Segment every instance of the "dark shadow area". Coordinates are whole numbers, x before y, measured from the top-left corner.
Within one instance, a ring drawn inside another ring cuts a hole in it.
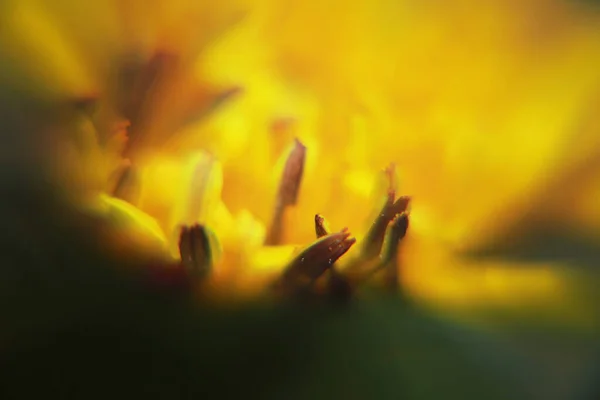
[[[192,303],[185,291],[158,291],[144,284],[138,270],[117,263],[106,255],[90,227],[93,222],[62,208],[47,191],[7,187],[0,208],[5,225],[0,240],[0,297],[0,314],[2,319],[0,373],[0,398],[156,398],[365,399],[528,399],[527,391],[521,382],[518,358],[488,335],[443,321],[392,297],[340,306],[326,305],[246,304],[236,308],[220,308]]]

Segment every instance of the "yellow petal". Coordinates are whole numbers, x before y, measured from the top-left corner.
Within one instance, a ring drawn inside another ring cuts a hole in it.
[[[121,251],[130,252],[137,255],[142,254],[152,257],[156,257],[160,260],[169,260],[169,256],[167,239],[156,220],[142,211],[128,203],[122,200],[111,197],[107,195],[100,195],[95,206],[95,212],[103,216],[109,223],[109,231],[110,237],[107,238],[109,244]]]

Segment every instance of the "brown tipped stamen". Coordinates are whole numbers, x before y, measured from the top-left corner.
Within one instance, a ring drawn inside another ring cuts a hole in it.
[[[409,222],[408,213],[404,212],[395,217],[389,225],[386,234],[386,245],[381,256],[383,263],[392,262],[396,260],[398,252],[398,244],[405,236],[408,230]]]
[[[365,259],[371,259],[379,255],[384,241],[386,228],[394,216],[394,193],[389,193],[385,203],[376,219],[366,235],[362,255]]]
[[[385,248],[382,252],[378,261],[369,271],[364,271],[353,278],[354,282],[359,285],[371,279],[374,275],[383,270],[385,270],[384,283],[387,288],[393,291],[397,291],[399,284],[398,273],[399,251],[399,244],[405,236],[407,232],[409,224],[409,219],[407,211],[395,216],[391,223],[387,226],[385,241]]]
[[[279,285],[284,293],[292,293],[301,288],[310,285],[326,271],[332,267],[334,263],[352,247],[357,240],[350,236],[350,232],[338,232],[323,237],[315,242],[310,246],[299,254],[290,264],[279,281]]]
[[[408,211],[409,206],[411,201],[411,197],[409,196],[401,196],[393,204],[391,212],[395,215]]]
[[[407,212],[403,212],[395,217],[388,227],[386,238],[387,245],[382,257],[382,267],[385,268],[384,285],[390,290],[397,291],[399,287],[399,277],[398,250],[399,244],[406,234],[409,226],[409,220]]]
[[[198,278],[204,278],[208,276],[212,269],[212,257],[208,235],[204,226],[197,224],[191,227],[185,226],[183,227],[180,234],[179,246],[180,254],[183,266],[194,276]]]
[[[390,164],[384,171],[385,174],[388,180],[388,193],[394,193],[394,197],[395,195],[396,189],[395,184],[395,180],[396,168],[394,163],[390,163]]]
[[[352,296],[352,288],[347,278],[345,277],[337,271],[334,265],[330,266],[326,282],[326,292],[333,300],[346,300]],[[315,214],[315,230],[317,239],[321,238],[330,234],[329,224],[325,218],[319,214]],[[348,232],[348,228],[346,226],[339,232],[344,233]]]
[[[402,196],[396,199],[395,176],[395,164],[390,164],[384,171],[388,179],[388,188],[387,199],[378,216],[373,223],[365,239],[362,255],[365,259],[372,259],[378,256],[381,252],[386,232],[388,225],[396,215],[406,211],[407,210],[411,199],[407,196]]]
[[[297,139],[295,139],[294,147],[287,160],[284,170],[279,189],[278,197],[278,201],[283,207],[291,206],[296,204],[302,178],[303,174],[306,154],[306,147]]]
[[[287,208],[296,204],[299,191],[302,179],[306,154],[306,147],[297,139],[295,139],[295,145],[286,162],[280,184],[278,193],[276,206],[273,220],[266,237],[265,242],[266,245],[278,245],[283,241],[284,229],[284,213]]]
[[[328,227],[328,224],[325,218],[319,214],[315,214],[315,224],[316,238],[318,239],[327,235],[331,232],[330,231]]]

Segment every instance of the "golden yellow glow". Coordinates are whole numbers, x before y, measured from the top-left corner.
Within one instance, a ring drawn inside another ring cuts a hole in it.
[[[169,50],[184,60],[177,83],[167,89],[152,120],[152,138],[132,150],[132,161],[140,172],[138,210],[115,199],[107,202],[131,217],[130,223],[143,225],[147,234],[168,242],[170,255],[176,255],[179,225],[203,222],[216,233],[224,253],[213,279],[240,290],[256,290],[283,267],[297,246],[314,240],[313,214],[324,214],[336,230],[348,225],[360,241],[386,190],[381,170],[391,161],[397,166],[399,192],[413,196],[410,233],[402,249],[402,266],[408,290],[423,300],[460,307],[488,304],[519,308],[525,304],[555,307],[571,292],[570,281],[554,264],[467,261],[457,254],[507,233],[534,208],[540,220],[570,220],[571,225],[593,233],[600,230],[599,165],[589,165],[587,179],[568,179],[597,143],[600,131],[593,105],[600,92],[600,12],[587,4],[557,0],[518,1],[514,0],[425,2],[317,1],[291,3],[268,0],[223,6],[207,1],[137,2],[99,2],[102,17],[88,29],[107,29],[106,44],[64,14],[66,0],[52,12],[50,2],[28,0],[20,2],[1,38],[28,72],[42,56],[52,60],[44,73],[30,72],[39,86],[72,94],[96,89],[110,91],[107,74],[89,67],[99,54],[134,49],[148,58],[157,51]],[[261,246],[273,212],[278,181],[286,151],[296,136],[309,148],[297,207],[287,215],[287,246],[268,248]],[[172,133],[163,119],[171,119],[194,84],[204,88],[208,81],[212,87],[242,87],[243,93],[209,116]],[[573,201],[566,208],[559,197],[547,199],[567,179]],[[97,165],[100,161],[84,154],[85,165]],[[27,46],[20,47],[10,40],[16,34]],[[96,145],[94,155],[108,152]],[[112,21],[119,16],[128,24]]]
[[[39,89],[61,90],[67,91],[73,94],[90,92],[95,89],[89,71],[85,71],[85,65],[82,59],[83,55],[75,53],[72,39],[67,32],[61,30],[54,19],[41,2],[33,1],[26,1],[22,2],[7,2],[4,8],[1,22],[2,42],[2,52],[10,58],[24,58],[38,62],[27,63],[22,66],[28,70],[30,76],[38,79]]]

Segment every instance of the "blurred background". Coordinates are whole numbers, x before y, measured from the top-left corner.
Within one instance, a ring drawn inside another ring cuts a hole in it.
[[[4,399],[52,395],[59,398],[142,397],[160,398],[437,399],[600,399],[600,168],[600,3],[582,0],[322,1],[229,0],[221,3],[185,0],[101,0],[84,3],[68,0],[5,0],[0,3],[0,209],[2,225],[0,243],[0,393]],[[358,243],[335,264],[342,271],[357,258],[391,185],[399,195],[411,195],[410,227],[398,250],[399,286],[410,302],[373,284],[345,303],[297,304],[270,298],[270,287],[301,248],[315,241],[314,214],[324,214],[334,232],[348,226]],[[179,235],[182,226],[199,223],[206,227],[211,271],[200,290],[180,266]],[[306,149],[297,198],[285,205],[279,187],[296,138]],[[281,210],[283,227],[275,242],[267,239]],[[382,172],[392,163],[394,174]]]

